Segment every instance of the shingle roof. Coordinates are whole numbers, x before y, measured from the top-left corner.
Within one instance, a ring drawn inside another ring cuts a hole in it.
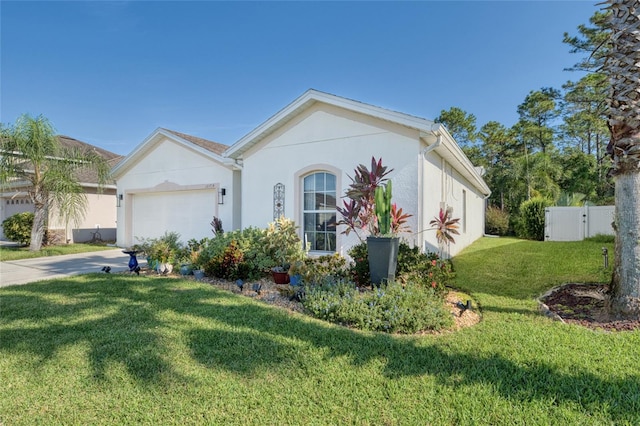
[[[83,151],[93,151],[105,159],[110,166],[112,167],[120,161],[124,156],[119,155],[101,148],[64,135],[58,135],[58,140],[63,147],[71,149],[77,149]],[[81,168],[76,171],[76,177],[81,183],[88,184],[98,184],[98,177],[96,172],[90,169]],[[114,184],[114,181],[109,181],[108,184]]]
[[[220,155],[226,151],[229,147],[229,146],[219,143],[211,141],[179,132],[164,128],[162,129],[203,148],[212,152]]]

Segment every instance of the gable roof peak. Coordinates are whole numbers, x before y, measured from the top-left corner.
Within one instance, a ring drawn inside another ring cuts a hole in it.
[[[171,134],[189,142],[207,150],[216,154],[220,155],[226,151],[230,146],[223,144],[187,134],[173,130],[165,128],[159,128],[159,130],[167,132]]]

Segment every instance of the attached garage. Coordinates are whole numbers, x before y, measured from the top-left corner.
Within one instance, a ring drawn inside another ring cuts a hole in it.
[[[214,216],[217,216],[217,190],[213,189],[191,190],[131,194],[132,226],[132,236],[137,237],[155,238],[161,236],[166,232],[178,232],[182,237],[199,239],[212,236],[210,224]]]
[[[180,240],[184,243],[193,238],[213,237],[211,222],[215,216],[221,220],[225,230],[230,231],[239,226],[239,208],[234,209],[234,204],[239,203],[240,193],[240,167],[236,162],[225,159],[220,155],[228,146],[165,129],[158,129],[111,171],[118,184],[118,207],[117,246],[131,247],[141,239],[162,237],[166,232],[180,233]]]

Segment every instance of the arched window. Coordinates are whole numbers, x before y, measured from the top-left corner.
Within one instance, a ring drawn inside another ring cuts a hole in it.
[[[336,175],[326,172],[317,172],[306,176],[303,180],[303,229],[305,242],[309,244],[311,251],[336,252]]]

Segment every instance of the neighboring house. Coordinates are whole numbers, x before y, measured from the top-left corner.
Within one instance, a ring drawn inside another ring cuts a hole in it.
[[[132,246],[137,238],[161,236],[166,230],[179,232],[183,240],[213,236],[210,223],[215,215],[221,219],[225,230],[254,226],[264,227],[280,214],[293,219],[300,225],[300,236],[316,252],[338,252],[343,254],[358,241],[356,236],[341,235],[342,226],[336,227],[336,202],[340,206],[354,170],[360,163],[369,167],[373,155],[394,171],[389,176],[393,183],[393,201],[406,212],[413,215],[408,221],[413,233],[402,235],[405,239],[430,251],[438,251],[435,233],[429,230],[429,223],[442,207],[452,206],[454,217],[460,217],[460,235],[450,249],[451,256],[483,235],[485,202],[490,192],[479,172],[470,162],[442,124],[313,90],[309,90],[230,147],[164,129],[158,129],[112,170],[122,202],[118,211],[118,246]]]
[[[73,223],[67,224],[53,211],[48,212],[48,229],[58,234],[63,241],[74,242],[86,242],[91,240],[98,228],[102,239],[106,241],[114,241],[116,237],[116,187],[114,182],[104,186],[99,191],[97,175],[92,170],[80,170],[77,177],[85,190],[88,208],[82,221],[77,226]],[[14,214],[27,211],[34,212],[34,207],[28,195],[29,188],[25,182],[15,182],[6,186],[0,193],[0,222]],[[63,147],[84,150],[91,149],[96,151],[111,165],[117,164],[123,157],[114,153],[61,134],[58,138]],[[0,224],[0,240],[5,238]]]

